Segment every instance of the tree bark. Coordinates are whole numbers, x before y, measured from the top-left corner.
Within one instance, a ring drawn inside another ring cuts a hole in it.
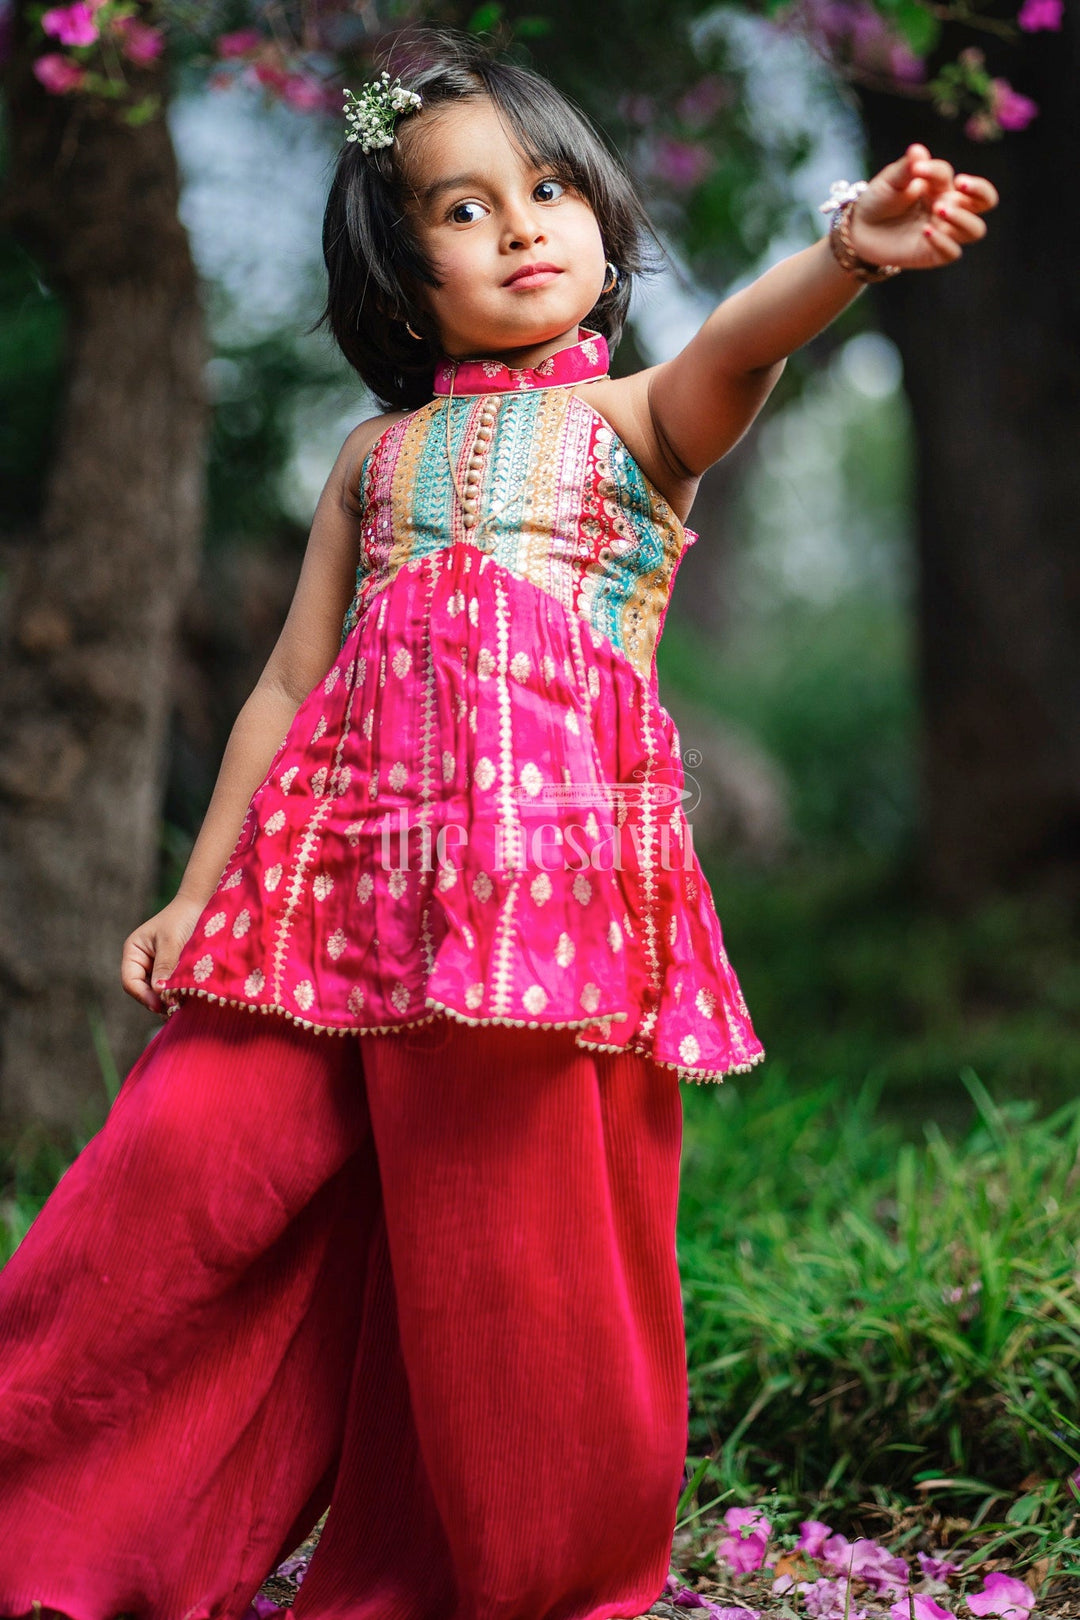
[[[1041,111],[1028,128],[979,144],[925,107],[865,91],[861,97],[874,170],[899,156],[911,140],[921,140],[961,172],[986,174],[1000,191],[1000,205],[987,216],[988,236],[966,249],[959,263],[872,287],[882,327],[900,347],[914,418],[918,463],[919,639],[923,715],[924,869],[936,897],[962,907],[1002,890],[1054,882],[1080,893],[1080,414],[1080,216],[1061,189],[1080,161],[1080,0],[1067,0],[1064,31],[1023,36],[1019,48],[984,37],[988,67],[1037,101]],[[973,41],[968,32],[943,41],[943,56]]]
[[[204,336],[195,269],[177,210],[179,186],[175,157],[163,117],[132,128],[113,108],[97,115],[78,97],[48,97],[31,76],[25,40],[9,71],[9,166],[0,219],[33,256],[69,315],[65,382],[39,530],[15,547],[0,607],[0,1125],[10,1135],[34,1121],[54,1135],[97,1128],[109,1103],[97,1043],[103,1037],[121,1077],[158,1024],[119,987],[122,940],[150,911],[156,874],[174,641],[178,617],[195,575],[203,517],[206,408],[203,390]]]

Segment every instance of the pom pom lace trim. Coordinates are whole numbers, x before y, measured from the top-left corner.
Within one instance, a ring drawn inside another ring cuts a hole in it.
[[[504,1017],[472,1018],[445,1004],[429,999],[426,1004],[434,1010],[425,1016],[399,1023],[375,1026],[339,1026],[323,1024],[303,1018],[276,1004],[258,1004],[195,987],[165,987],[161,994],[169,1017],[180,1010],[180,996],[195,996],[255,1013],[283,1015],[298,1026],[315,1032],[341,1036],[397,1033],[429,1024],[439,1017],[448,1017],[457,1022],[473,1027],[496,1025],[509,1027],[555,1029],[579,1029],[594,1025],[603,1016],[615,1021],[625,1021],[627,1014],[595,1015],[584,1020],[553,1022],[508,1019]],[[675,1071],[678,1079],[685,1082],[722,1082],[727,1074],[748,1072],[765,1058],[764,1052],[722,1071],[697,1069],[658,1058],[650,1050],[631,1044],[624,1046],[580,1040],[576,1043],[584,1049],[617,1055],[630,1052],[647,1057],[658,1066]]]

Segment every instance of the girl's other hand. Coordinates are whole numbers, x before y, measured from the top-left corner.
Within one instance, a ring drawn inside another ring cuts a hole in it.
[[[932,158],[925,144],[912,143],[902,157],[880,170],[851,208],[850,233],[855,252],[870,262],[899,264],[904,269],[931,269],[960,258],[964,246],[985,236],[988,227],[980,216],[997,205],[1000,196],[987,178],[954,172],[948,161]]]
[[[176,966],[180,952],[189,939],[204,908],[200,902],[178,895],[169,904],[130,934],[123,945],[120,977],[123,989],[153,1013],[164,1013],[164,1005],[156,987],[160,981],[166,980]]]

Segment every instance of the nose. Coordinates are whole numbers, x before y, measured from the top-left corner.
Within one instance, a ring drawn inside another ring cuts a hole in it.
[[[504,217],[504,247],[511,249],[525,248],[547,240],[547,233],[542,215],[537,211],[537,205],[528,199],[518,198],[508,205]]]

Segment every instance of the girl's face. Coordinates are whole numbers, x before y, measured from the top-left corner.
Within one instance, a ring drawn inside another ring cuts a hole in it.
[[[604,248],[597,219],[584,197],[543,168],[536,168],[516,149],[492,101],[482,98],[441,107],[407,124],[406,160],[414,191],[408,208],[416,234],[442,285],[434,288],[422,284],[416,296],[437,323],[444,352],[451,357],[499,355],[516,364],[532,365],[577,337],[577,326],[598,300],[606,277]],[[535,273],[518,275],[532,265]]]

